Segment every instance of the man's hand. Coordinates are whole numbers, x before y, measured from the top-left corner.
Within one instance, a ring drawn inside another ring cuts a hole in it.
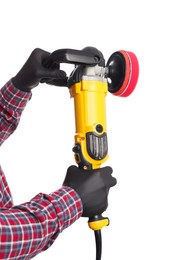
[[[106,167],[93,170],[84,170],[80,169],[75,166],[70,166],[67,171],[67,172],[63,185],[67,186],[72,188],[77,192],[81,199],[83,204],[83,217],[93,217],[93,216],[102,214],[107,208],[108,206],[108,197],[109,189],[114,186],[116,185],[116,180],[112,175],[112,168],[110,167]]]
[[[26,62],[19,72],[18,72],[16,76],[12,78],[12,81],[15,87],[23,91],[25,91],[29,92],[32,88],[36,87],[39,83],[47,83],[53,85],[61,86],[65,86],[67,82],[67,78],[65,72],[59,69],[59,65],[58,64],[54,64],[51,66],[47,66],[47,61],[50,55],[50,53],[38,48],[36,48],[31,54]]]

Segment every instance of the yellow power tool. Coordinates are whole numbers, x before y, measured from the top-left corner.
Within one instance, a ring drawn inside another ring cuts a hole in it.
[[[50,63],[68,63],[76,65],[68,78],[66,86],[69,88],[70,96],[74,99],[75,121],[76,130],[74,139],[75,143],[73,149],[76,162],[80,168],[87,170],[99,168],[108,158],[108,144],[106,118],[106,98],[108,91],[114,95],[125,97],[130,95],[133,91],[137,83],[139,71],[139,67],[137,58],[134,53],[125,51],[118,51],[113,53],[108,60],[106,64],[102,53],[97,49],[93,47],[87,47],[81,50],[67,49],[61,49],[54,52],[50,55]],[[101,228],[109,224],[109,219],[102,216],[93,216],[88,222],[90,228],[95,231],[96,247],[96,260],[101,260]]]

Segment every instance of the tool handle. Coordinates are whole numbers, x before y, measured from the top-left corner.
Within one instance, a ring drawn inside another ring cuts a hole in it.
[[[47,63],[48,65],[56,63],[60,64],[61,63],[66,63],[78,65],[96,65],[100,63],[101,57],[98,56],[88,51],[82,50],[77,50],[66,48],[68,49],[60,49],[55,51],[51,53],[47,61]]]

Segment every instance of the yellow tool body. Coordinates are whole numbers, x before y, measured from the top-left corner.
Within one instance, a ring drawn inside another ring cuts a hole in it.
[[[80,82],[73,85],[70,89],[70,95],[74,98],[75,118],[76,131],[75,136],[75,145],[74,149],[76,162],[80,165],[80,167],[86,170],[90,168],[94,169],[99,168],[101,164],[105,162],[108,158],[107,132],[106,123],[106,97],[108,90],[108,86],[106,81],[102,77],[97,77],[97,80],[92,77],[83,78]]]
[[[83,76],[81,81],[71,86],[70,91],[70,95],[74,98],[74,102],[75,118],[76,131],[74,139],[75,145],[73,149],[75,155],[75,159],[78,165],[85,170],[90,169],[96,169],[100,167],[108,158],[107,126],[106,125],[106,98],[108,90],[108,86],[107,81],[103,77],[97,76]],[[93,217],[95,218],[89,219],[88,226],[93,230],[99,230],[103,227],[109,224],[108,218],[104,218],[100,216]]]

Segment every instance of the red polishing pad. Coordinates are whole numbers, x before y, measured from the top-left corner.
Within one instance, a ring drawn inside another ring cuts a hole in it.
[[[138,80],[139,72],[139,66],[137,58],[135,54],[131,52],[122,50],[112,54],[108,61],[109,74],[108,77],[109,77],[111,81],[109,84],[109,90],[112,94],[117,96],[126,97],[130,95],[132,93],[136,86]]]

